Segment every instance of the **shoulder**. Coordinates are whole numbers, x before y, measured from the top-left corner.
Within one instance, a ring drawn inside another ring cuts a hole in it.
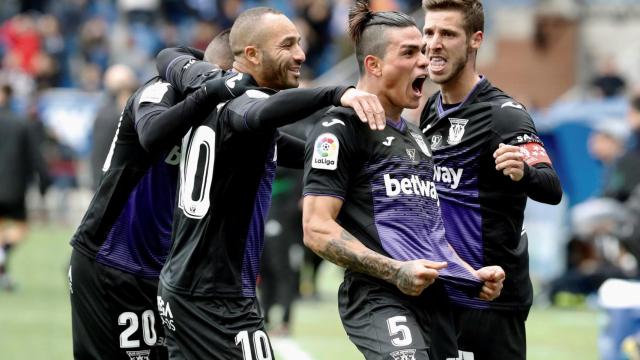
[[[521,103],[498,89],[488,101],[491,107],[491,117],[494,128],[497,132],[505,131],[516,128],[533,128],[533,121],[525,106]]]
[[[171,84],[159,78],[154,78],[142,86],[137,92],[138,104],[148,103],[153,104],[159,104],[165,99],[169,98],[173,99],[176,95],[175,90],[171,85]]]

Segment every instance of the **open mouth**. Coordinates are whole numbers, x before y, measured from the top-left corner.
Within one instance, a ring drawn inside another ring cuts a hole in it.
[[[412,88],[414,92],[417,96],[421,96],[422,92],[423,86],[426,80],[426,75],[422,75],[418,77],[412,82]]]
[[[447,62],[447,61],[444,57],[438,56],[433,56],[429,58],[429,63],[428,67],[431,72],[438,72],[443,70]]]

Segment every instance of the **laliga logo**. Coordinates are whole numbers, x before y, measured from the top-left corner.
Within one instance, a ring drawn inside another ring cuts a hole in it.
[[[333,139],[328,137],[324,137],[326,138],[321,139],[317,146],[317,150],[320,156],[324,157],[328,157],[329,156],[331,152],[335,151],[336,147],[336,146]]]

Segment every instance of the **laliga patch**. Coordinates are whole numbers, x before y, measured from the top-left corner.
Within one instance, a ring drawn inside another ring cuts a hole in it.
[[[521,155],[523,153],[524,160],[528,165],[532,166],[536,164],[541,163],[551,164],[551,161],[546,151],[542,145],[538,143],[534,142],[530,142],[519,146]]]
[[[168,90],[170,84],[165,82],[158,82],[144,89],[140,97],[140,104],[145,102],[156,103],[160,103],[160,102]]]
[[[318,169],[333,170],[337,168],[339,149],[339,142],[336,136],[330,133],[324,133],[317,137],[314,146],[314,151],[312,161],[312,168]]]

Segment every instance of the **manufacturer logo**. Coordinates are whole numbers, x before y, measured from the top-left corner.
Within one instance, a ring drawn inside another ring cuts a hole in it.
[[[412,137],[415,139],[418,144],[418,145],[423,153],[428,156],[431,156],[431,153],[430,153],[422,135],[411,132]]]
[[[345,126],[346,126],[345,124],[342,120],[333,118],[335,119],[331,119],[331,121],[328,121],[322,122],[322,126],[327,127],[329,127],[338,124]]]
[[[433,135],[431,139],[431,149],[434,150],[438,149],[441,147],[442,141],[442,135]]]
[[[138,351],[126,351],[127,355],[129,356],[130,360],[149,360],[149,358],[150,350],[142,350]]]
[[[386,140],[382,142],[382,144],[389,147],[390,146],[391,146],[392,141],[396,138],[394,137],[386,137]]]
[[[434,182],[422,180],[417,176],[413,175],[409,178],[394,179],[388,174],[383,174],[386,196],[393,197],[400,195],[401,193],[407,195],[415,195],[427,197],[430,197],[437,200],[437,192]]]
[[[449,184],[451,189],[457,189],[460,183],[463,172],[463,168],[456,169],[440,166],[434,166],[434,174],[433,179],[435,182],[439,182]]]
[[[236,85],[236,82],[242,79],[243,77],[243,73],[238,73],[238,74],[226,80],[226,86],[231,89],[234,89]]]
[[[339,142],[336,136],[330,133],[323,133],[315,141],[313,158],[312,159],[312,167],[318,169],[334,170],[337,168],[339,149]]]
[[[501,108],[510,107],[516,108],[517,109],[524,110],[524,107],[520,104],[518,104],[512,101],[507,101],[501,105]]]
[[[401,350],[395,351],[390,353],[394,360],[415,360],[415,354],[416,350],[414,349],[403,349],[405,350]]]
[[[448,144],[454,145],[460,143],[465,131],[465,127],[469,120],[468,119],[448,118],[451,124],[447,141]]]

